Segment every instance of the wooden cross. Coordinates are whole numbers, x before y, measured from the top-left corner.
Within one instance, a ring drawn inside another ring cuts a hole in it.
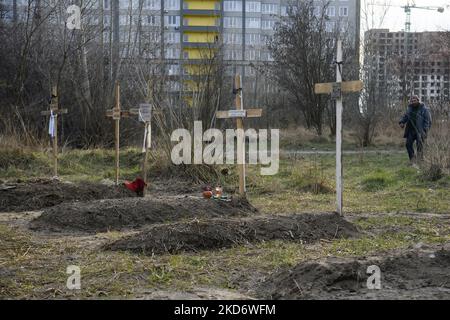
[[[237,157],[239,177],[239,192],[240,196],[245,197],[246,193],[245,159],[245,138],[243,118],[257,118],[262,116],[262,109],[243,109],[243,101],[241,81],[241,76],[238,74],[236,74],[234,82],[234,86],[235,102],[236,110],[220,111],[216,111],[216,118],[220,119],[235,118],[236,122],[237,129],[242,129],[237,131]]]
[[[149,103],[143,103],[139,105],[139,108],[130,109],[129,114],[132,115],[139,115],[139,121],[143,122],[145,130],[144,131],[144,138],[143,149],[144,155],[142,168],[143,172],[142,173],[143,179],[146,185],[148,180],[147,177],[147,166],[149,150],[151,146],[151,133],[152,129],[151,125],[152,115],[154,113],[153,109],[153,105]],[[144,188],[143,193],[145,197],[146,188]]]
[[[41,111],[41,115],[45,115],[46,116],[50,115],[49,128],[49,133],[51,136],[53,148],[53,174],[55,178],[58,177],[58,125],[57,127],[58,122],[57,120],[59,114],[65,114],[69,111],[66,109],[59,109],[58,95],[58,91],[57,86],[53,86],[52,91],[50,103],[50,110]]]
[[[342,120],[343,104],[342,93],[357,92],[361,91],[363,88],[363,82],[358,80],[356,81],[342,82],[342,63],[343,59],[342,46],[342,41],[338,39],[337,46],[336,73],[336,83],[323,83],[315,84],[315,94],[331,94],[332,99],[336,99],[336,179],[337,211],[342,217],[343,213],[342,207],[343,207],[342,193],[343,191],[342,166]]]
[[[129,117],[131,111],[121,110],[120,98],[120,86],[118,82],[116,82],[115,87],[115,105],[112,109],[107,111],[106,114],[107,117],[111,117],[115,122],[115,182],[117,186],[119,183],[119,168],[120,144],[119,146],[120,140],[120,119],[123,117]]]

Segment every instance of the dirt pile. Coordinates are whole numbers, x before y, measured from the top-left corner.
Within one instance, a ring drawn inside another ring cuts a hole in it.
[[[105,232],[109,230],[116,230],[140,228],[146,225],[174,221],[186,218],[201,217],[219,217],[244,216],[257,210],[249,204],[247,200],[237,198],[230,202],[218,201],[211,199],[207,200],[199,197],[185,196],[166,196],[157,198],[155,197],[99,200],[87,202],[64,203],[45,210],[42,215],[31,222],[30,228],[34,230],[61,231],[78,231],[90,233]]]
[[[450,246],[437,250],[419,250],[409,251],[388,256],[364,259],[342,258],[330,258],[318,261],[302,263],[292,268],[287,268],[274,273],[260,285],[257,291],[261,298],[272,299],[450,299]],[[379,266],[381,273],[381,290],[367,289],[367,279],[371,274],[367,274],[367,268],[372,265]]]
[[[74,183],[62,182],[55,180],[47,180],[42,179],[33,181],[8,184],[8,188],[0,188],[0,212],[8,212],[13,211],[17,212],[38,210],[54,206],[64,202],[79,201],[86,201],[98,199],[110,199],[131,197],[135,197],[136,195],[122,186],[110,186],[97,183],[93,183],[83,182],[82,184]]]
[[[143,252],[148,254],[169,252],[174,253],[182,251],[193,251],[224,248],[239,244],[251,243],[278,239],[293,241],[315,242],[321,239],[331,239],[341,237],[351,237],[357,234],[356,227],[336,214],[300,214],[287,216],[258,216],[239,219],[220,219],[198,220],[151,226],[138,234],[119,240],[104,247],[113,250],[129,250],[135,252]]]

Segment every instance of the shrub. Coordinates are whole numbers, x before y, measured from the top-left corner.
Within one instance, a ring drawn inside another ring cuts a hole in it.
[[[420,163],[422,171],[422,176],[424,180],[437,181],[446,175],[450,175],[450,129],[448,121],[444,120],[441,120],[434,125],[426,142],[424,148],[424,154],[423,159]]]

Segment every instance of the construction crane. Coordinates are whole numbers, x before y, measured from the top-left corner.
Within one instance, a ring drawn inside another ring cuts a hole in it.
[[[375,6],[392,7],[396,7],[403,8],[406,14],[405,29],[404,31],[408,33],[411,32],[411,15],[412,9],[420,9],[425,10],[436,11],[440,13],[444,13],[445,9],[444,7],[436,6],[417,6],[413,0],[408,0],[406,5],[402,6],[376,3],[370,4]],[[448,9],[450,6],[448,5],[447,6]]]
[[[400,7],[404,9],[404,10],[406,14],[405,31],[406,32],[411,32],[411,10],[414,9],[419,9],[435,11],[442,13],[445,11],[444,7],[424,6],[417,6],[414,1],[412,1],[408,0],[406,5]]]

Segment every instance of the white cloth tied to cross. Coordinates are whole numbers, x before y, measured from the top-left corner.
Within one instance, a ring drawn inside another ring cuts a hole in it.
[[[53,138],[55,135],[55,122],[56,116],[51,109],[50,113],[49,128],[49,132],[48,130],[49,135]]]
[[[143,145],[142,152],[144,153],[151,145],[151,130],[149,130],[149,125],[147,124],[146,123],[145,128],[144,134]]]

